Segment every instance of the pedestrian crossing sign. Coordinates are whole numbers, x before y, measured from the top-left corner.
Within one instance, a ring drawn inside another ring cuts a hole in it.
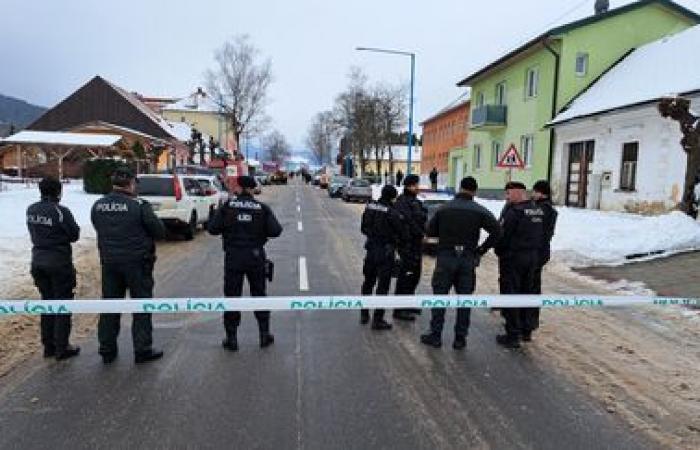
[[[503,155],[500,161],[498,162],[497,167],[510,169],[515,168],[524,168],[525,165],[516,148],[514,144],[511,144],[507,151]]]

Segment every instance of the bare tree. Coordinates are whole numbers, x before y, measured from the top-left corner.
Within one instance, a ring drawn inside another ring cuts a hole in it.
[[[681,146],[687,157],[686,173],[685,177],[684,190],[682,201],[682,209],[686,214],[691,215],[697,214],[695,210],[695,203],[694,188],[697,178],[700,177],[700,118],[693,113],[690,108],[690,100],[680,97],[663,98],[658,107],[660,113],[663,117],[672,119],[679,122],[680,129],[683,136],[681,142]]]
[[[290,146],[281,132],[274,130],[265,136],[262,141],[263,146],[263,150],[268,160],[279,163],[283,162],[291,153]]]
[[[306,142],[316,161],[320,165],[331,162],[332,152],[334,144],[337,139],[337,129],[332,112],[328,111],[324,111],[316,114],[309,128]]]
[[[240,137],[245,132],[260,132],[268,120],[265,111],[268,88],[272,81],[271,60],[259,61],[260,51],[251,43],[248,35],[241,35],[226,43],[215,53],[216,69],[206,71],[207,88],[214,102],[219,105],[228,122],[235,137],[236,146],[240,151]]]

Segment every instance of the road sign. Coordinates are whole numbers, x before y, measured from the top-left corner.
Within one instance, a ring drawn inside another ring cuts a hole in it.
[[[504,154],[499,162],[498,161],[497,167],[510,169],[514,168],[518,168],[523,169],[525,165],[516,148],[514,144],[511,144],[507,151]]]

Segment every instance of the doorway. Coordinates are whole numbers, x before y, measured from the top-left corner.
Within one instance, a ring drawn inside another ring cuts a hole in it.
[[[585,208],[587,204],[587,197],[589,181],[593,166],[595,142],[591,140],[573,143],[569,144],[569,155],[567,181],[567,185],[566,206]]]

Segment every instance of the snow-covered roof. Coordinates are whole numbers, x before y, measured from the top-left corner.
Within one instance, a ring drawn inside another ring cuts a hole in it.
[[[218,105],[205,93],[201,90],[199,90],[190,95],[164,107],[163,110],[172,111],[189,111],[206,112],[217,113],[220,109]]]
[[[0,144],[33,144],[56,145],[75,146],[98,147],[111,147],[122,139],[120,135],[59,132],[35,131],[20,131],[20,132],[0,140]]]
[[[191,140],[192,130],[193,127],[185,122],[177,122],[164,120],[164,127],[168,132],[170,134],[178,140],[182,142],[187,142]],[[202,138],[206,144],[209,140],[209,135],[202,133]]]
[[[656,101],[667,95],[687,93],[700,89],[700,54],[697,50],[700,45],[700,25],[636,49],[604,75],[582,95],[573,101],[568,109],[557,116],[551,123],[552,125],[625,107]]]

